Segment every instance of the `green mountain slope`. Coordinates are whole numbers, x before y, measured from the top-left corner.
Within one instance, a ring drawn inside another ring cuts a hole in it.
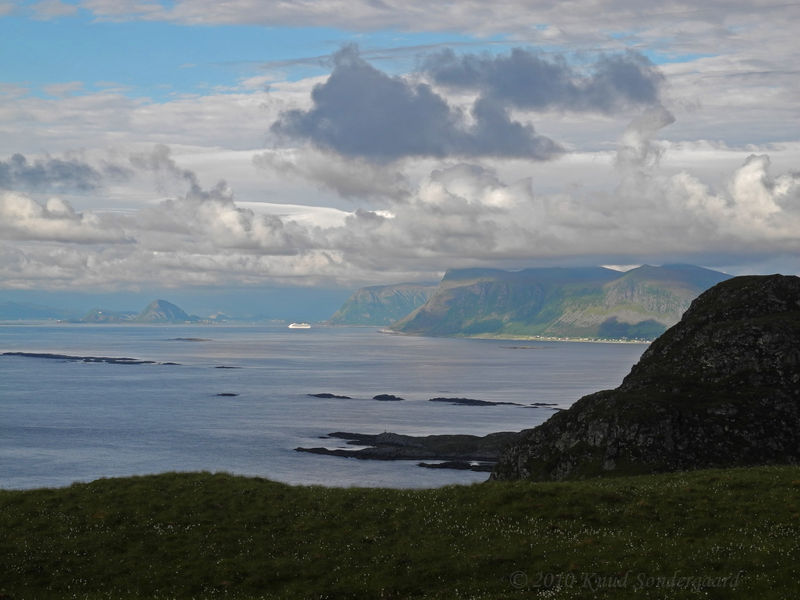
[[[660,267],[646,265],[624,273],[600,267],[535,269],[512,272],[490,269],[461,269],[448,272],[428,302],[393,325],[392,330],[408,334],[446,336],[524,336],[652,339],[677,322],[692,300],[704,290],[729,277],[723,273],[687,265],[672,265]]]
[[[365,287],[356,291],[334,315],[330,318],[328,322],[335,325],[371,325],[375,326],[388,325],[402,318],[426,302],[436,288],[434,284],[407,284],[401,284]]]

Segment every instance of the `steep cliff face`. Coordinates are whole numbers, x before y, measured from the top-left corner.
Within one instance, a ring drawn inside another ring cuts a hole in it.
[[[575,478],[617,473],[643,473],[711,467],[800,462],[800,277],[775,276],[738,277],[716,285],[696,299],[679,322],[654,341],[617,389],[590,394],[538,427],[524,432],[518,443],[506,449],[492,476],[496,479],[530,479],[545,480]]]
[[[391,285],[365,287],[357,290],[329,320],[329,324],[340,325],[370,325],[375,326],[388,325],[402,318],[426,302],[435,289],[436,285],[414,284],[397,284]]]
[[[653,339],[677,321],[698,294],[728,277],[722,273],[689,265],[645,266],[623,273],[600,267],[584,268],[542,268],[511,272],[492,269],[460,269],[449,271],[426,304],[391,326],[396,331],[412,334],[445,336],[458,335],[533,336]]]

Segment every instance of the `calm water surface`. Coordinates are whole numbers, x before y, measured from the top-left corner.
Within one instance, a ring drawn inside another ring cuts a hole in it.
[[[486,480],[486,473],[422,469],[413,461],[366,461],[294,452],[297,446],[346,447],[341,440],[319,438],[333,431],[376,433],[387,431],[416,435],[439,433],[485,434],[496,431],[515,431],[539,424],[553,414],[552,409],[529,407],[534,402],[554,403],[565,409],[585,393],[617,386],[647,346],[641,345],[451,339],[384,335],[371,328],[315,328],[303,330],[259,326],[25,325],[0,323],[0,352],[21,351],[86,356],[126,357],[179,364],[125,365],[0,356],[0,489],[58,486],[105,477],[173,471],[209,470],[264,477],[289,483],[351,486],[427,487]],[[427,402],[434,396],[465,397],[529,405],[474,407]],[[404,402],[378,402],[370,399],[381,392],[405,397]],[[311,398],[308,394],[323,392],[352,396],[351,400]],[[239,394],[221,398],[220,393]]]

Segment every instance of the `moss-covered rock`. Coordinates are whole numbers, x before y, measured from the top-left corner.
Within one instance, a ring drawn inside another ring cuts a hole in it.
[[[738,277],[718,284],[696,299],[679,322],[651,344],[617,390],[598,392],[585,397],[536,428],[523,432],[519,442],[506,449],[491,477],[498,479],[567,479],[609,474],[632,474],[703,468],[800,462],[800,278],[784,275]]]

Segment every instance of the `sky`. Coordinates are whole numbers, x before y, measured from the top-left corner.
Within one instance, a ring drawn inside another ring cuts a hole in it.
[[[224,305],[223,296],[324,297],[332,303],[358,286],[413,281],[436,281],[448,268],[692,263],[732,273],[800,273],[800,61],[800,4],[764,0],[644,3],[621,0],[454,2],[203,0],[0,0],[0,298],[29,294],[145,295],[157,291]]]

